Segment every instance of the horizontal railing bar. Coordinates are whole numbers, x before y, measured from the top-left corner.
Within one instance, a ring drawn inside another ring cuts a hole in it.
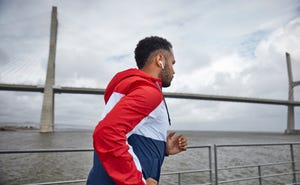
[[[264,104],[279,105],[296,106],[300,106],[300,102],[298,101],[281,100],[269,99],[260,98],[238,97],[234,96],[212,95],[199,94],[189,93],[182,93],[168,92],[164,92],[165,97],[169,98],[190,99],[199,100],[222,101],[234,102],[247,103],[253,103]],[[84,94],[91,94],[95,95],[104,94],[105,90],[106,89],[100,88],[96,88],[74,87],[59,87],[55,86],[57,87],[53,87],[54,93],[61,93]],[[34,85],[10,84],[0,84],[0,90],[17,91],[39,92],[43,92],[45,88],[40,86]]]
[[[218,181],[218,184],[226,183],[235,182],[244,181],[258,179],[259,177],[258,175],[257,177],[253,177],[245,178],[236,179],[224,181]]]
[[[23,184],[26,185],[44,185],[61,184],[73,183],[82,182],[86,182],[86,179],[81,179],[79,180],[73,180],[63,181],[47,182],[39,183]],[[206,170],[191,170],[187,171],[171,172],[163,173],[160,175],[174,175],[179,173],[181,174],[188,173],[192,173],[201,172],[212,171],[208,169]],[[211,185],[211,183],[206,183],[204,184],[198,184],[201,185]]]
[[[205,145],[201,146],[195,145],[193,146],[188,146],[187,149],[193,149],[206,148],[212,148],[211,145]]]
[[[251,177],[247,178],[233,179],[234,180],[220,181],[218,182],[219,184],[224,183],[228,183],[235,182],[244,181],[256,179],[263,178],[273,177],[277,176],[290,175],[295,174],[293,173],[281,173],[279,174],[275,174],[260,176]]]
[[[268,175],[247,178],[236,179],[227,181],[220,181],[219,184],[224,183],[236,182],[250,180],[261,178],[265,178],[277,176],[290,175],[294,173],[280,173],[282,174]],[[24,184],[27,185],[43,185],[60,184],[74,183],[81,182],[86,182],[86,179],[82,179],[80,180],[76,180],[62,181],[50,182],[38,183]],[[200,184],[203,185],[211,185],[211,183],[207,183],[205,184]],[[162,175],[169,175],[171,174],[162,173]],[[296,174],[299,174],[300,172],[300,171],[297,171]],[[176,172],[175,174],[177,174]]]
[[[86,179],[81,179],[79,180],[75,180],[61,181],[49,182],[37,183],[23,184],[26,185],[45,185],[60,184],[66,184],[73,183],[86,182]]]
[[[261,164],[253,165],[237,166],[231,166],[223,168],[218,168],[218,170],[229,170],[233,169],[248,168],[257,168],[259,166],[263,167],[264,166],[272,166],[286,164],[296,163],[300,163],[300,161],[296,161],[292,162],[293,161],[288,161],[288,162],[272,163]]]
[[[69,149],[65,148],[67,149],[43,149],[19,150],[0,150],[0,154],[19,153],[39,153],[56,152],[86,152],[95,150],[93,148],[83,149]],[[291,144],[296,145],[300,145],[300,143],[275,143],[271,144],[246,144],[228,145],[215,145],[218,147],[234,147],[251,146],[268,146],[285,145],[289,145]],[[207,145],[204,146],[188,146],[187,149],[208,148],[211,148],[211,146]]]
[[[204,172],[208,172],[213,170],[211,169],[205,169],[201,170],[189,170],[183,171],[169,172],[164,172],[160,174],[162,175],[171,175],[182,174],[191,173]]]
[[[75,149],[71,148],[73,149],[63,148],[65,149],[32,149],[26,150],[28,149],[22,150],[0,150],[0,154],[19,153],[39,153],[56,152],[84,152],[91,151],[95,150],[92,148],[82,149],[83,148]],[[300,143],[274,143],[272,144],[247,144],[221,145],[215,145],[218,147],[235,147],[252,146],[270,146],[289,145],[300,145]],[[211,148],[211,146],[209,145],[206,145],[202,146],[188,146],[187,149],[192,149],[207,148]]]
[[[75,183],[82,182],[86,182],[86,179],[80,179],[82,180],[77,180],[63,181],[49,182],[39,183],[23,184],[24,185],[45,185],[60,184],[64,184]],[[203,184],[192,184],[195,185],[212,185],[212,183],[205,183]]]
[[[64,152],[90,152],[95,150],[93,149],[90,148],[86,149],[40,149],[18,150],[0,150],[0,154],[11,154],[28,153],[47,153]]]
[[[253,146],[273,146],[288,145],[300,145],[300,142],[296,142],[292,143],[256,143],[250,144],[252,143],[246,144],[220,144],[221,145],[217,144],[214,146],[218,147],[242,147],[246,146],[244,147]]]
[[[294,172],[288,173],[274,174],[266,175],[260,177],[264,178],[273,177],[278,176],[289,175],[296,174],[300,174],[300,171],[295,171],[295,174]]]
[[[90,152],[95,150],[92,148],[88,148],[84,149],[80,148],[76,149],[77,148],[63,148],[61,149],[33,149],[15,150],[0,150],[0,154],[10,154],[27,153],[47,153],[64,152]],[[203,145],[205,146],[188,146],[187,149],[207,148],[211,148],[211,146],[207,145]]]
[[[0,150],[0,154],[21,153],[38,153],[57,152],[86,152],[95,150],[93,148],[81,149],[70,149],[66,148],[64,149],[36,149],[26,150],[28,149],[22,150]],[[288,145],[292,144],[295,145],[299,145],[300,143],[274,143],[272,144],[246,144],[228,145],[215,145],[218,147],[225,147],[227,146],[232,147],[251,146],[265,146]],[[207,148],[211,148],[211,146],[209,145],[205,145],[201,146],[188,146],[187,149],[192,149]]]
[[[205,183],[203,184],[191,184],[194,185],[212,185],[212,183]]]

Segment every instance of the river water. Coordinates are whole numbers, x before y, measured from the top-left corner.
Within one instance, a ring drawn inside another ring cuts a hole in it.
[[[86,179],[92,164],[92,152],[77,152],[75,153],[38,153],[32,154],[0,154],[0,185],[23,184],[45,182]],[[92,131],[58,131],[54,133],[41,134],[37,131],[0,131],[0,150],[42,149],[75,148],[92,148]],[[253,165],[286,162],[291,160],[290,149],[288,145],[286,146],[241,147],[226,147],[218,148],[218,168],[223,168],[233,166]],[[177,131],[186,135],[189,141],[189,146],[195,146],[221,144],[238,144],[261,143],[277,143],[300,142],[300,135],[285,135],[281,133],[253,133],[231,132],[182,131]],[[179,171],[209,169],[209,161],[208,148],[188,149],[190,150],[175,156],[170,156],[166,158],[163,166],[163,173]],[[218,170],[219,181],[226,180],[231,180],[235,178],[257,177],[258,171],[257,167],[234,170]],[[200,173],[185,174],[181,176],[182,184],[190,185],[209,183],[209,172],[198,172]],[[262,175],[268,175],[280,173],[290,173],[292,168],[291,164],[283,164],[285,165],[261,166]],[[284,175],[277,177],[269,177],[262,180],[263,184],[288,184],[292,183],[292,175]],[[174,185],[178,184],[178,179],[177,175],[162,175],[160,185]],[[295,161],[300,161],[300,145],[294,145]],[[225,184],[250,184],[248,185],[258,184],[258,179]],[[296,163],[296,170],[300,171],[300,163]],[[297,174],[298,181],[300,178],[300,174]]]

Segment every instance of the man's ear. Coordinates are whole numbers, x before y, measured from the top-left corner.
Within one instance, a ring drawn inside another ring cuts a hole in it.
[[[160,59],[159,63],[162,69],[164,69],[164,64]]]
[[[164,69],[164,65],[165,66],[163,61],[164,57],[162,54],[158,53],[155,58],[156,65],[161,68]]]

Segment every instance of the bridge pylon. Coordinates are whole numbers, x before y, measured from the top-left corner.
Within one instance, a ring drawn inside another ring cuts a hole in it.
[[[48,61],[47,71],[45,83],[43,101],[41,117],[40,124],[40,132],[44,133],[47,132],[53,132],[54,130],[54,92],[53,87],[55,83],[55,60],[56,52],[57,30],[58,25],[57,14],[57,7],[52,7],[51,19],[50,38],[49,56]]]
[[[293,81],[292,65],[291,64],[290,54],[288,53],[286,53],[286,58],[288,74],[289,86],[288,97],[288,101],[293,102],[294,102],[294,87],[300,85],[300,81]],[[295,127],[295,120],[294,105],[288,105],[287,120],[287,128],[285,131],[286,134],[295,134],[300,133],[300,130],[296,130]]]

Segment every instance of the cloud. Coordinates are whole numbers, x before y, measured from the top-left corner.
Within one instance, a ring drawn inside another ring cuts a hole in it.
[[[7,123],[31,123],[36,124],[40,122],[40,118],[42,103],[42,97],[43,97],[41,93],[11,92],[5,92],[1,91],[0,94],[1,98],[0,99],[0,110],[1,108],[0,115],[1,119],[0,120],[0,124]]]
[[[256,44],[255,51],[255,57],[246,58],[240,55],[238,49],[234,55],[223,56],[218,59],[213,61],[212,64],[193,73],[186,74],[183,81],[190,82],[181,87],[190,90],[198,88],[199,90],[210,92],[213,94],[220,94],[279,99],[287,99],[288,85],[285,52],[289,51],[293,59],[293,70],[300,68],[300,59],[299,55],[300,41],[300,19],[298,18],[291,21],[286,25],[277,29]],[[188,128],[226,130],[229,128],[233,130],[253,130],[276,131],[285,129],[286,121],[286,107],[280,106],[254,105],[250,105],[231,103],[213,103],[209,104],[195,103],[190,102],[181,104],[182,100],[175,104],[174,100],[169,103],[177,109],[173,113],[176,115],[184,115],[183,117],[178,116],[177,120],[181,123],[175,124],[175,128],[181,129]],[[296,108],[296,120],[299,120],[299,110]],[[294,75],[295,82],[300,76]],[[296,122],[296,127],[299,127],[298,122]],[[298,93],[295,88],[295,95]]]
[[[260,67],[261,69],[269,72],[264,75],[265,78],[257,81],[260,83],[264,81],[264,79],[267,80],[273,84],[272,86],[274,89],[285,94],[280,95],[280,98],[287,97],[287,84],[288,84],[286,63],[285,52],[290,52],[292,59],[292,63],[294,75],[294,80],[300,79],[300,75],[296,69],[300,68],[300,56],[299,52],[300,44],[300,17],[291,21],[286,25],[278,29],[271,34],[267,39],[262,41],[258,46],[256,50],[257,60],[257,68]],[[260,87],[263,89],[265,88],[262,86]],[[269,84],[268,82],[264,84]],[[266,93],[267,95],[270,91]]]

